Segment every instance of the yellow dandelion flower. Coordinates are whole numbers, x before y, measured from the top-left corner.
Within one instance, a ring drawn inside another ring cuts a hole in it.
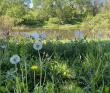
[[[37,69],[39,67],[37,66],[32,66],[31,69]]]

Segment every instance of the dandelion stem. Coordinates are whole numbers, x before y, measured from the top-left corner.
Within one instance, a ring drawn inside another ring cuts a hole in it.
[[[26,60],[25,63],[25,69],[26,81],[27,92],[28,92],[28,88],[27,79],[27,71]]]
[[[0,54],[0,60],[1,58],[0,63],[0,93],[1,93],[1,67],[3,54],[3,48],[2,51]]]
[[[0,61],[0,87],[1,88],[1,63]],[[1,90],[0,88],[0,91],[0,93],[1,93]]]
[[[22,79],[23,87],[24,89],[24,85],[23,74],[23,67],[21,71],[22,73]]]
[[[34,88],[36,83],[35,82],[35,68],[34,71]]]
[[[15,62],[15,69],[16,81],[16,89],[17,87],[16,92],[19,93],[18,85],[18,81],[17,78],[18,80],[17,75],[17,64]]]
[[[38,51],[40,64],[40,91],[41,93],[41,88],[42,76],[42,67],[41,58],[39,50]]]

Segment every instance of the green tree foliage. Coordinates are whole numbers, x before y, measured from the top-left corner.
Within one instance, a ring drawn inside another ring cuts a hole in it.
[[[107,14],[98,14],[94,17],[92,17],[88,16],[85,21],[86,21],[85,29],[86,27],[88,29],[89,27],[89,30],[93,33],[94,33],[95,36],[95,33],[101,33],[101,31],[104,31],[105,33],[109,33],[110,25],[109,27],[110,21],[110,13],[105,13]]]
[[[93,16],[94,16],[99,13],[101,8],[105,6],[108,2],[107,0],[92,0],[92,6]]]
[[[89,11],[90,12],[92,2],[90,1],[92,0],[74,0],[74,2],[73,2],[75,6],[76,12],[78,15],[79,13],[81,17],[83,14],[88,12]]]
[[[28,10],[28,11],[24,17],[23,15],[22,22],[21,20],[20,24],[23,24],[31,26],[36,24],[37,23],[36,19],[36,15],[35,14],[32,10]]]
[[[58,24],[59,23],[59,19],[54,17],[55,18],[49,18],[49,22],[52,23]]]
[[[6,13],[6,9],[7,11],[8,5],[9,5],[8,0],[0,0],[0,15],[5,15]]]
[[[69,2],[68,2],[65,0],[60,1],[62,0],[55,0],[56,4],[55,7],[56,11],[55,9],[56,13],[56,17],[60,18],[59,19],[60,24],[64,24],[71,20],[74,15],[74,8],[71,7]]]
[[[100,8],[99,12],[102,13],[110,13],[110,1],[106,1],[105,3],[106,4],[101,7]]]
[[[90,15],[96,16],[96,14],[101,13],[107,13],[110,9],[110,3],[108,1],[110,0],[32,0],[33,4],[33,8],[30,9],[29,6],[31,0],[0,0],[0,16],[5,15],[7,15],[15,19],[17,23],[21,24],[30,25],[34,25],[38,24],[43,23],[46,21],[63,25],[64,24],[70,23],[74,24],[76,18],[84,18]],[[57,20],[54,19],[58,18],[57,19]]]
[[[33,0],[33,6],[34,4],[33,8],[34,10],[39,8],[39,9],[43,12],[39,14],[42,15],[43,19],[49,20],[47,19],[52,18],[56,17],[55,18],[57,17],[59,19],[59,23],[61,24],[65,24],[69,22],[73,19],[74,19],[75,15],[77,17],[79,14],[80,16],[80,17],[90,11],[91,4],[91,0],[73,0],[75,1],[71,0]],[[46,16],[43,16],[44,15]]]
[[[21,18],[26,14],[26,10],[29,6],[29,4],[30,0],[1,0],[0,5],[1,3],[0,8],[0,15],[10,15],[8,16],[21,20],[19,19],[23,19]]]

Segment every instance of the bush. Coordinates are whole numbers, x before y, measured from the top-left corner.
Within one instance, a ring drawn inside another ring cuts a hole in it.
[[[59,23],[59,19],[55,17],[53,18],[49,18],[49,22],[52,23],[58,24]]]
[[[12,29],[13,25],[14,27],[14,21],[16,21],[12,18],[8,16],[1,16],[0,19],[0,30],[1,30],[3,35],[8,39],[9,39],[9,33]]]
[[[103,30],[103,32],[108,33],[110,28],[109,29],[110,17],[110,13],[105,13],[107,14],[98,14],[94,17],[90,16],[87,17],[85,21],[85,27],[87,31],[89,29],[93,34],[94,32],[94,36],[97,32],[98,33],[100,34]]]

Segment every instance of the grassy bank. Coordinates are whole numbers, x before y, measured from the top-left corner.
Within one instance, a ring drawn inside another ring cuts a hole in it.
[[[55,24],[47,24],[43,26],[26,26],[24,25],[20,26],[16,26],[12,28],[15,30],[19,30],[32,29],[42,28],[43,29],[74,29],[83,28],[85,26],[83,25],[77,25],[67,24],[63,25]]]
[[[83,19],[81,18],[77,18],[73,20],[72,21],[72,22],[62,25],[54,23],[48,22],[50,21],[45,21],[42,23],[37,24],[29,26],[27,25],[22,25],[20,26],[21,25],[13,27],[13,29],[29,29],[38,28],[51,29],[75,29],[76,27],[76,29],[80,27],[80,28],[84,26]]]
[[[5,40],[1,39],[0,42],[0,65],[1,69],[0,67],[1,76],[0,74],[1,89],[2,93],[28,93],[26,92],[33,93],[43,93],[47,93],[45,92],[52,93],[100,93],[109,93],[110,83],[110,72],[109,74],[110,68],[110,62],[109,64],[110,56],[110,47],[109,49],[110,43],[110,39],[91,40],[85,39],[77,40],[55,40],[49,41],[51,40],[42,41],[42,49],[38,51],[33,48],[33,44],[39,41],[29,41],[23,40],[19,41],[15,40]],[[14,55],[19,55],[21,59],[21,61],[16,65],[17,69],[16,70],[15,65],[10,63],[10,58]],[[30,68],[33,66],[38,66],[38,68],[34,70]],[[41,66],[42,68],[42,76],[41,73]],[[3,47],[4,44],[7,47]]]

